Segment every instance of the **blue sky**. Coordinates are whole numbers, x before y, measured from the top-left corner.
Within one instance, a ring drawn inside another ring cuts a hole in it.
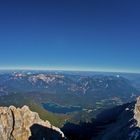
[[[69,69],[86,70],[117,71],[122,71],[139,72],[140,66],[140,25],[140,12],[139,8],[140,4],[139,0],[66,0],[20,0],[1,0],[0,3],[0,68],[38,68],[42,69],[46,68],[51,69]]]

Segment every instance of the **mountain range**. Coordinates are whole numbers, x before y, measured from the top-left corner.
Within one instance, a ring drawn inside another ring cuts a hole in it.
[[[61,128],[65,135],[69,140],[111,140],[116,138],[116,140],[128,140],[128,136],[122,134],[131,134],[132,138],[131,139],[133,140],[136,134],[135,133],[140,130],[136,128],[134,119],[136,107],[135,102],[134,102],[139,95],[140,91],[139,80],[139,75],[128,74],[118,73],[92,73],[68,72],[60,72],[30,71],[4,71],[0,73],[0,106],[4,106],[8,107],[12,105],[18,108],[27,105],[32,111],[37,112],[42,120],[47,120],[51,122],[51,124]],[[135,132],[131,131],[130,126],[134,125]],[[120,133],[120,137],[113,137],[119,133]],[[128,120],[134,120],[131,122]],[[125,118],[125,121],[122,120]]]

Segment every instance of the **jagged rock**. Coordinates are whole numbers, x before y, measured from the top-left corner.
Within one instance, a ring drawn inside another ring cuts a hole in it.
[[[40,119],[38,114],[34,112],[30,111],[30,110],[27,105],[21,108],[16,108],[13,106],[8,107],[0,107],[0,140],[64,140],[66,139],[63,133],[60,129],[54,126],[52,126],[47,120],[46,122]]]
[[[137,122],[137,126],[140,127],[140,96],[139,98],[138,96],[137,101],[135,105],[134,114],[134,118]]]

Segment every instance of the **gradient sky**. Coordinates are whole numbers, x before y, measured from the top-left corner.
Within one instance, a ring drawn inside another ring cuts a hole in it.
[[[90,70],[123,71],[140,72],[140,0],[0,0],[0,68],[45,68]]]

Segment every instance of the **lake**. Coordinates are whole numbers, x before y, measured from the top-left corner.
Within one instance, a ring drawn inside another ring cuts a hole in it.
[[[64,114],[78,111],[81,111],[83,109],[79,106],[70,106],[66,107],[68,106],[63,106],[58,104],[52,103],[42,103],[43,108],[51,112],[56,113]]]

